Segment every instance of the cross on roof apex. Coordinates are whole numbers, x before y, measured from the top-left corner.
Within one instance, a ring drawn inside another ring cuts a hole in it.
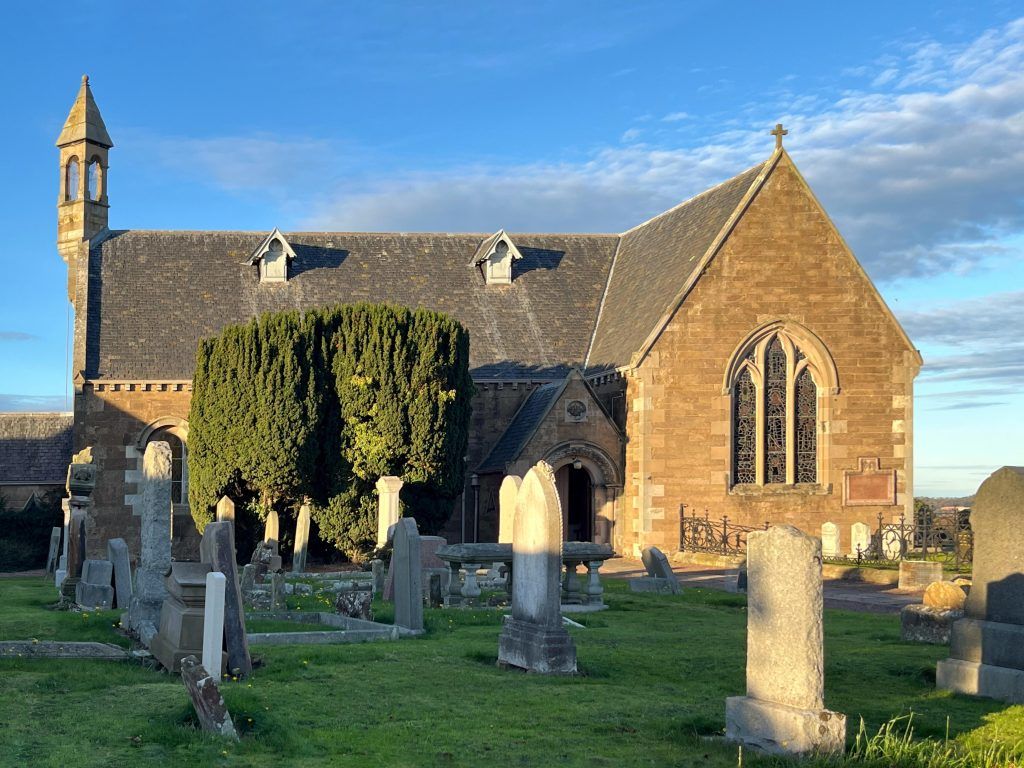
[[[775,129],[770,132],[770,134],[776,137],[776,149],[781,149],[783,136],[787,135],[789,131],[784,129],[782,124],[776,124]]]

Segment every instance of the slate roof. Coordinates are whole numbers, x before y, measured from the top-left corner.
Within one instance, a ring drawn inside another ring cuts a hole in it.
[[[765,165],[760,164],[629,231],[622,236],[588,361],[590,371],[627,365],[632,355],[639,350],[662,316],[667,312],[706,252],[739,204]]]
[[[504,472],[508,463],[514,461],[519,455],[525,444],[531,437],[565,387],[566,380],[548,383],[536,388],[518,410],[509,425],[483,462],[477,467],[476,472]]]
[[[245,262],[267,233],[250,232],[116,231],[91,250],[86,369],[87,379],[140,380],[190,380],[198,339],[265,312],[361,301],[381,301],[448,312],[470,332],[471,370],[475,378],[561,379],[586,361],[588,373],[627,365],[673,302],[764,166],[760,165],[623,234],[509,234],[524,257],[514,264],[512,285],[487,285],[473,258],[493,233],[469,234],[417,233],[284,233],[295,253],[286,283],[259,283],[258,268]]]
[[[69,413],[0,413],[0,484],[36,485],[64,485],[72,453],[72,436],[73,414]]]

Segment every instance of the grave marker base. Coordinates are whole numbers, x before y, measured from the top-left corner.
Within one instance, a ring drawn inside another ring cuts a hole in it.
[[[520,621],[507,616],[499,641],[499,650],[498,661],[499,666],[509,666],[544,674],[575,674],[577,670],[576,650],[573,639],[561,625],[556,628],[545,627],[532,622]]]
[[[846,715],[826,710],[807,710],[749,697],[728,697],[726,701],[726,739],[764,752],[780,755],[827,754],[842,753],[845,747]]]

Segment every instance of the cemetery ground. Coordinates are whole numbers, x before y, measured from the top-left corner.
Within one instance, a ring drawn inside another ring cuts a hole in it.
[[[744,693],[745,596],[692,588],[677,596],[630,593],[622,579],[605,580],[609,611],[571,616],[586,627],[572,630],[582,674],[573,678],[532,675],[496,668],[500,611],[426,609],[427,634],[423,638],[351,645],[253,646],[253,656],[262,662],[249,679],[223,681],[222,692],[242,739],[234,743],[200,732],[181,679],[132,662],[0,658],[0,766],[216,765],[494,766],[737,766],[737,748],[722,741],[726,696]],[[870,735],[891,718],[911,713],[915,739],[933,739],[942,755],[947,734],[958,745],[981,751],[1024,744],[1024,707],[952,695],[935,689],[935,661],[948,656],[948,647],[902,643],[897,616],[826,610],[826,706],[849,716],[849,743],[853,743],[861,717]],[[119,612],[54,612],[52,583],[41,578],[0,579],[0,640],[93,640],[128,645],[115,630]],[[950,765],[949,759],[887,755],[874,762],[846,758],[845,765]],[[321,598],[292,596],[290,609],[329,610]],[[791,765],[790,761],[756,757],[746,752],[742,765]],[[296,628],[286,623],[254,622],[249,631],[285,631]],[[374,601],[376,619],[390,621],[391,605]],[[969,764],[1008,765],[978,757]]]

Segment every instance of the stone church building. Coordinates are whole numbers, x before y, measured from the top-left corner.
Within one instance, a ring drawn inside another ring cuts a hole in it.
[[[608,542],[625,555],[654,544],[669,552],[680,549],[680,510],[740,524],[791,523],[816,534],[826,522],[838,524],[846,551],[851,523],[912,512],[913,383],[921,358],[797,169],[776,129],[776,146],[764,162],[621,234],[508,233],[495,220],[493,233],[404,233],[149,231],[109,228],[109,213],[116,180],[107,176],[112,142],[85,78],[59,138],[58,249],[68,268],[68,295],[74,306],[74,448],[92,447],[99,469],[90,539],[98,548],[111,536],[138,542],[140,459],[148,440],[168,440],[174,452],[174,541],[184,550],[195,535],[188,507],[188,411],[197,340],[264,312],[360,301],[384,301],[448,312],[470,332],[472,377],[476,383],[464,494],[453,504],[448,540],[495,540],[499,481],[545,458],[556,469],[567,539]]]

